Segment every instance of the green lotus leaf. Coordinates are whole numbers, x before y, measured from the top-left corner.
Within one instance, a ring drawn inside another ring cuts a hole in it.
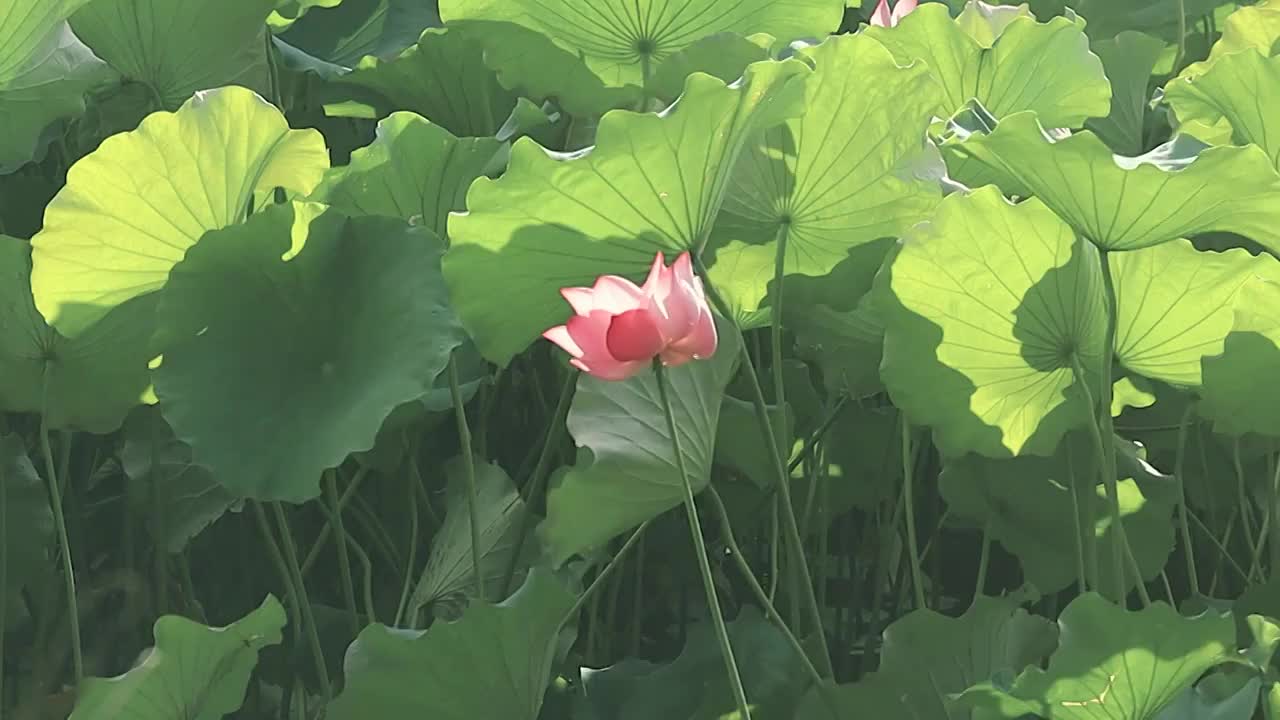
[[[350,164],[329,169],[310,199],[329,204],[351,215],[382,215],[401,218],[412,224],[425,226],[441,237],[445,237],[449,212],[465,210],[465,195],[473,180],[483,175],[504,146],[493,138],[456,138],[447,130],[413,113],[397,112],[380,122],[373,144],[353,152]]]
[[[315,8],[290,25],[278,38],[321,61],[345,68],[354,68],[366,57],[371,56],[387,60],[394,58],[414,44],[426,28],[441,26],[441,20],[434,3],[418,0],[344,0],[334,7]]]
[[[533,93],[539,97],[551,95],[563,98],[571,112],[578,112],[574,102],[597,106],[596,113],[607,109],[596,102],[610,89],[642,88],[653,69],[672,55],[703,38],[722,33],[750,34],[767,33],[784,43],[803,38],[822,38],[839,28],[844,10],[841,0],[696,0],[681,3],[647,0],[441,0],[440,15],[447,22],[482,22],[491,26],[486,48],[504,44],[512,49],[502,56],[486,55],[490,65],[506,75],[507,87],[521,87],[531,72],[546,73],[536,83],[541,91]],[[600,86],[591,88],[589,78],[577,73],[550,72],[540,64],[532,68],[511,68],[512,62],[530,62],[529,57],[550,58],[557,53],[549,47],[557,47],[559,54],[579,58]]]
[[[71,32],[68,23],[60,22],[47,32],[42,42],[32,48],[22,64],[7,70],[0,66],[0,128],[5,127],[5,139],[0,144],[0,173],[13,172],[26,163],[38,159],[57,134],[57,128],[50,127],[56,120],[77,116],[84,112],[86,93],[113,78],[111,70]],[[44,28],[46,23],[29,25],[30,21],[15,20],[12,12],[0,20],[0,45],[7,39],[17,45],[26,45],[18,35]],[[0,65],[6,64],[9,56],[4,52]]]
[[[1220,678],[1224,679],[1223,685],[1238,683],[1220,675],[1210,675],[1197,686],[1186,690],[1156,715],[1154,720],[1252,720],[1257,708],[1262,680],[1258,677],[1251,678],[1239,685],[1238,689],[1234,688],[1223,698],[1212,686],[1215,679]]]
[[[548,492],[546,519],[538,529],[557,567],[576,554],[599,547],[615,536],[682,503],[684,495],[655,375],[648,370],[624,381],[605,381],[581,374],[567,420],[568,429],[579,449],[577,462]],[[721,322],[720,346],[712,358],[668,369],[666,376],[688,479],[697,493],[709,482],[723,393],[736,370],[739,350],[735,333],[725,331]]]
[[[1183,386],[1198,386],[1201,382],[1201,359],[1223,353],[1224,343],[1235,322],[1236,301],[1243,287],[1278,264],[1273,258],[1252,256],[1247,250],[1235,249],[1220,253],[1198,251],[1187,240],[1176,240],[1165,244],[1108,256],[1117,296],[1116,356],[1125,367],[1148,378]]]
[[[54,521],[50,507],[47,485],[34,468],[22,438],[16,435],[5,435],[0,438],[0,479],[3,483],[4,503],[4,544],[0,551],[5,553],[6,569],[4,586],[0,588],[7,599],[15,598],[26,586],[48,572],[49,564],[49,549],[54,543]],[[0,619],[0,629],[6,625],[7,617]]]
[[[137,298],[120,306],[76,338],[69,339],[48,326],[36,308],[31,295],[31,246],[26,242],[0,234],[0,319],[0,410],[11,412],[42,412],[51,428],[75,429],[107,434],[120,426],[130,409],[148,399],[150,385],[148,363],[153,356],[147,351],[154,304],[153,298]]]
[[[273,32],[279,32],[289,27],[312,8],[332,8],[340,4],[343,0],[277,0],[276,8],[269,17],[267,21]]]
[[[195,93],[227,85],[241,85],[269,97],[272,87],[266,52],[266,20],[275,7],[275,0],[223,0],[214,4],[198,0],[95,0],[72,15],[71,24],[77,35],[100,57],[128,80],[149,86],[160,107],[155,109],[177,109]]]
[[[1034,111],[1048,127],[1079,127],[1087,118],[1107,115],[1112,93],[1100,59],[1091,53],[1080,23],[1061,17],[1039,24],[1030,16],[1012,18],[990,45],[983,43],[968,32],[949,15],[947,5],[927,2],[906,16],[896,28],[869,27],[864,33],[887,46],[903,64],[922,59],[937,80],[935,114],[946,118],[976,99],[999,119],[1023,111]]]
[[[152,538],[170,553],[181,553],[190,541],[229,510],[239,505],[239,499],[219,485],[207,469],[193,463],[191,449],[176,438],[156,406],[144,406],[131,411],[123,427],[123,441],[119,454],[120,464],[129,481],[128,498],[137,517],[144,518]]]
[[[1249,49],[1256,50],[1268,58],[1280,52],[1280,5],[1265,0],[1256,4],[1239,7],[1225,19],[1221,35],[1211,48],[1208,56],[1205,60],[1188,65],[1179,75],[1179,79],[1189,79],[1203,74],[1219,59]]]
[[[400,630],[377,624],[365,628],[348,650],[345,662],[346,689],[328,708],[326,716],[332,720],[429,717],[441,720],[475,720],[479,718],[501,718],[505,720],[534,720],[538,717],[556,653],[561,625],[576,598],[544,567],[531,572],[516,594],[498,605],[474,601],[457,622],[437,622],[426,632]]]
[[[78,9],[91,0],[9,0],[0,16],[0,86],[3,86],[26,71],[32,57],[38,54],[39,49],[46,44],[51,33]]]
[[[339,86],[350,85],[375,92],[387,109],[413,111],[459,136],[495,136],[516,106],[516,95],[499,85],[495,75],[485,67],[482,46],[468,33],[460,29],[428,28],[415,44],[393,59],[386,61],[373,57],[362,59],[352,72],[338,80]]]
[[[1055,141],[1044,133],[1033,113],[1021,113],[1002,119],[991,134],[970,136],[966,141],[947,146],[958,156],[983,168],[1006,193],[1036,196],[1086,238],[1105,250],[1134,250],[1209,231],[1231,231],[1280,250],[1280,177],[1263,151],[1256,147],[1212,147],[1193,154],[1179,141],[1137,158],[1118,157],[1089,130]]]
[[[1061,643],[1049,660],[1048,669],[1031,668],[1018,678],[1011,693],[1016,697],[1036,701],[1051,709],[1052,718],[1066,720],[1093,720],[1102,716],[1148,720],[1192,685],[1205,671],[1227,659],[1234,649],[1235,627],[1230,615],[1209,611],[1197,617],[1183,617],[1162,601],[1136,613],[1117,606],[1091,592],[1074,599],[1063,611],[1059,619]]]
[[[79,698],[70,720],[172,720],[177,717],[198,720],[218,720],[239,710],[260,650],[282,642],[281,630],[287,622],[284,609],[274,597],[269,596],[259,608],[228,627],[211,628],[179,616],[165,616],[155,622],[155,645],[138,665],[123,675],[110,679],[89,678],[79,690]]]
[[[1111,111],[1106,117],[1089,119],[1084,126],[1092,130],[1116,152],[1126,155],[1139,155],[1144,149],[1144,135],[1147,111],[1150,100],[1149,84],[1155,67],[1166,46],[1164,41],[1140,32],[1126,31],[1112,38],[1093,43],[1091,49],[1101,60],[1112,88]]]
[[[513,145],[507,171],[498,180],[477,179],[467,196],[468,213],[455,215],[449,221],[450,248],[445,258],[445,271],[455,308],[485,357],[503,366],[546,329],[565,319],[569,308],[558,295],[560,287],[591,284],[602,273],[642,278],[658,252],[700,251],[724,198],[735,159],[760,128],[775,124],[798,110],[808,69],[800,60],[754,63],[740,82],[729,86],[710,76],[694,74],[674,108],[660,115],[613,111],[601,118],[594,147],[575,153],[554,153],[523,137]]]
[[[988,527],[992,538],[1019,559],[1024,577],[1042,593],[1056,593],[1077,582],[1077,526],[1071,487],[1079,487],[1080,501],[1092,503],[1098,558],[1110,558],[1115,539],[1110,520],[1110,502],[1103,487],[1097,483],[1098,471],[1092,446],[1084,433],[1075,433],[1052,458],[1026,457],[994,461],[970,455],[947,462],[939,480],[940,492],[954,515],[980,527]],[[1127,539],[1144,579],[1157,576],[1167,563],[1174,541],[1172,514],[1177,498],[1176,485],[1166,476],[1121,479],[1119,489],[1122,521]],[[1099,590],[1109,597],[1116,595],[1111,573],[1098,573]],[[1088,506],[1082,506],[1080,523],[1084,525]],[[1086,573],[1094,575],[1089,559],[1086,555]]]
[[[164,414],[178,438],[190,445],[196,462],[209,468],[220,484],[242,497],[299,502],[318,496],[320,473],[341,463],[352,452],[370,449],[384,420],[399,405],[426,396],[463,337],[450,311],[438,264],[441,243],[430,232],[387,217],[348,217],[315,203],[271,207],[244,224],[209,233],[174,269],[157,314],[174,337],[153,377]]]
[[[1234,323],[1225,341],[1221,355],[1204,359],[1203,365],[1203,385],[1198,413],[1213,421],[1218,432],[1237,436],[1252,432],[1272,437],[1280,436],[1280,384],[1258,381],[1270,376],[1280,364],[1280,275],[1273,260],[1264,275],[1242,289],[1236,303]]]
[[[729,32],[704,37],[678,51],[671,54],[655,67],[646,88],[650,96],[666,103],[672,102],[683,92],[686,79],[695,72],[705,73],[729,83],[736,81],[750,64],[770,59],[777,51],[777,40],[773,36],[763,33],[747,36]]]
[[[174,113],[155,113],[136,130],[106,139],[98,149],[75,164],[67,174],[67,184],[47,207],[43,230],[34,237],[32,285],[37,307],[58,331],[74,339],[119,305],[162,288],[172,268],[205,232],[241,222],[277,186],[302,195],[313,190],[329,163],[323,139],[315,130],[291,131],[280,112],[247,89],[230,87],[199,94]]]
[[[706,622],[691,626],[680,655],[667,664],[657,664],[629,657],[612,666],[600,669],[581,668],[583,707],[591,720],[646,720],[658,718],[687,719],[734,718],[736,709],[713,630]],[[781,632],[753,606],[747,605],[726,627],[752,711],[752,717],[773,718],[790,718],[797,701],[809,683],[800,658]]]
[[[1019,17],[1028,17],[1034,20],[1035,17],[1026,3],[1019,5],[992,5],[980,0],[964,2],[963,7],[955,19],[957,25],[983,48],[991,48],[1012,21]]]
[[[1213,128],[1225,118],[1237,143],[1258,145],[1266,152],[1273,166],[1280,167],[1280,119],[1280,57],[1266,57],[1251,48],[1221,57],[1212,63],[1203,74],[1190,79],[1177,78],[1166,86],[1165,97],[1184,130],[1207,141],[1215,140],[1214,133],[1202,134],[1200,128]]]
[[[1106,315],[1098,253],[1037,200],[1011,205],[992,187],[968,195],[956,194],[944,199],[932,221],[916,227],[904,238],[896,256],[880,276],[877,290],[886,330],[881,375],[894,401],[916,423],[933,427],[938,447],[948,456],[974,452],[994,458],[1027,453],[1051,455],[1063,433],[1088,419],[1076,393],[1072,358],[1077,357],[1091,384],[1097,381],[1105,340]]]
[[[471,518],[467,505],[469,500],[460,458],[451,461],[447,469],[449,481],[447,511],[444,522],[432,539],[431,553],[413,594],[410,606],[412,612],[459,593],[475,594],[475,573],[472,561]],[[523,525],[522,518],[529,511],[509,476],[498,465],[478,462],[476,466],[477,498],[477,515],[481,548],[481,573],[487,597],[495,597],[520,539],[518,535]],[[523,543],[524,567],[528,568],[530,556],[538,547],[530,540]]]
[[[1126,31],[1138,30],[1152,34],[1172,43],[1177,41],[1178,33],[1178,17],[1180,10],[1185,12],[1188,19],[1213,13],[1216,7],[1225,4],[1224,0],[1030,0],[1032,10],[1041,17],[1049,13],[1064,13],[1069,8],[1088,21],[1087,29],[1090,37],[1099,40],[1110,39]]]
[[[1119,417],[1127,408],[1144,409],[1155,404],[1157,397],[1154,393],[1151,383],[1144,378],[1127,376],[1113,382],[1111,411],[1112,417]]]
[[[935,182],[911,177],[900,171],[919,151],[930,120],[932,79],[922,62],[903,69],[882,45],[863,35],[833,36],[805,54],[817,67],[806,86],[805,114],[764,131],[761,141],[747,148],[740,157],[708,244],[710,279],[735,312],[738,324],[750,327],[768,320],[769,310],[761,307],[774,277],[779,241],[785,244],[785,273],[821,278],[851,256],[855,247],[886,237],[894,237],[927,217],[942,196]]]

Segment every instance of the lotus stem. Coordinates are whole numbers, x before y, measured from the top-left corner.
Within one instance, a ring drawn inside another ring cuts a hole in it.
[[[472,453],[472,440],[461,390],[455,353],[450,359],[448,366],[448,375],[451,394],[454,407],[468,495],[469,522],[472,547],[472,562],[475,579],[475,591],[478,599],[485,601],[484,585],[481,564],[480,534],[478,514],[478,495],[475,464],[475,459]]]
[[[1179,522],[1181,537],[1184,546],[1189,585],[1193,597],[1199,597],[1201,593],[1190,530],[1185,483],[1185,456],[1187,437],[1190,420],[1194,410],[1194,404],[1187,404],[1178,427],[1178,437],[1174,472],[1177,485]]]
[[[53,515],[61,559],[63,580],[67,607],[75,684],[78,688],[84,678],[84,666],[75,575],[71,549],[62,502],[62,493],[49,441],[48,414],[48,395],[51,367],[47,362],[43,372],[42,406],[39,435],[41,450],[45,467],[50,507]]]
[[[664,410],[676,465],[684,493],[684,505],[691,535],[695,548],[706,599],[732,690],[741,720],[750,720],[750,709],[731,645],[710,566],[701,525],[698,515],[693,488],[685,467],[678,431],[667,387],[667,381],[662,363],[655,359],[653,367],[661,401]]]
[[[347,534],[341,516],[341,511],[337,509],[340,497],[338,493],[334,470],[326,470],[323,474],[324,488],[328,501],[335,509],[330,517],[339,538],[337,545],[337,551],[344,602],[347,608],[351,629],[354,635],[360,632],[360,624],[356,607],[353,578],[347,546],[345,540]]]
[[[904,479],[903,491],[905,520],[912,581],[917,609],[927,609],[924,593],[924,587],[920,563],[914,507],[914,491],[913,486],[914,464],[911,440],[911,430],[909,420],[905,412],[901,412],[902,455]]]

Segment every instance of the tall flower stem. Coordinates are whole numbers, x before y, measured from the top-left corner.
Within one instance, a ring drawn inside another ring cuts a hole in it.
[[[789,472],[778,448],[777,435],[772,425],[757,371],[748,352],[743,352],[741,356],[752,393],[753,408],[776,474],[781,519],[790,560],[796,565],[802,580],[802,590],[817,640],[819,656],[816,663],[824,678],[832,678],[833,672],[821,616],[808,567],[791,497]],[[699,256],[694,258],[699,273],[704,279],[707,294],[718,311],[726,318],[732,318],[734,314],[709,280],[705,266]],[[734,322],[742,347],[747,345],[740,329]]]
[[[1201,594],[1191,535],[1185,485],[1185,460],[1187,436],[1191,418],[1194,410],[1194,404],[1188,404],[1180,421],[1174,471],[1177,486],[1178,498],[1179,527],[1185,553],[1189,585],[1193,597],[1199,597]]]
[[[726,670],[741,720],[750,720],[750,710],[730,641],[715,587],[701,525],[698,515],[693,488],[686,470],[678,432],[667,386],[667,379],[660,361],[655,360],[653,367],[661,401],[665,414],[677,470],[680,476],[684,493],[684,502],[691,535],[696,551],[698,564],[710,613]]]
[[[927,607],[924,592],[924,585],[920,564],[914,503],[914,455],[911,443],[911,428],[906,412],[900,412],[902,440],[901,444],[904,482],[903,488],[904,508],[907,542],[916,609],[923,610]]]
[[[46,364],[43,375],[42,406],[39,435],[41,450],[46,471],[46,478],[50,506],[53,516],[60,552],[71,642],[74,678],[77,688],[84,680],[84,665],[75,574],[69,538],[62,502],[63,498],[62,487],[58,479],[49,439],[48,416],[48,394],[51,365]]]
[[[455,353],[448,363],[448,377],[455,414],[464,468],[464,476],[467,484],[472,563],[475,582],[476,595],[481,601],[485,600],[484,583],[481,565],[480,535],[478,513],[478,495],[475,464],[475,459],[472,453],[472,439],[461,391],[456,355]]]

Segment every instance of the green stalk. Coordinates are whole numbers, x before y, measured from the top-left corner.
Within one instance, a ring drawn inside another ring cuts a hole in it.
[[[463,458],[465,479],[467,484],[473,571],[475,576],[476,596],[481,601],[485,601],[484,584],[481,566],[480,534],[478,514],[478,495],[474,457],[472,453],[471,435],[461,393],[456,354],[450,358],[448,369],[449,383],[454,407],[460,446]]]
[[[1076,475],[1074,465],[1074,456],[1069,437],[1064,440],[1067,444],[1067,450],[1066,454],[1068,477],[1070,485],[1075,535],[1076,565],[1078,589],[1081,594],[1088,592],[1089,585],[1086,567],[1085,534],[1085,525],[1082,521],[1080,494],[1080,480]],[[1091,524],[1088,530],[1088,537],[1095,540],[1096,525]],[[1091,492],[1089,501],[1092,508],[1093,498]],[[1090,548],[1093,549],[1093,543],[1089,543]],[[1089,519],[1092,521],[1092,512]]]
[[[62,503],[62,494],[49,441],[49,431],[47,417],[47,404],[51,364],[46,363],[43,374],[42,407],[39,433],[41,449],[46,470],[49,500],[60,550],[64,588],[67,606],[75,684],[78,688],[84,679],[84,667],[77,594],[72,555]]]
[[[697,510],[693,488],[685,467],[678,431],[668,391],[664,368],[656,358],[653,367],[661,401],[665,414],[678,474],[681,478],[684,495],[684,505],[691,535],[695,548],[706,599],[727,673],[741,720],[750,720],[750,709],[734,655],[718,598]]]
[[[1178,16],[1178,35],[1177,48],[1172,70],[1175,77],[1182,69],[1182,64],[1185,59],[1186,55],[1187,13],[1185,0],[1177,0]]]
[[[638,526],[619,550],[608,563],[593,580],[591,585],[581,594],[561,621],[561,627],[579,613],[587,601],[594,596],[597,591],[630,551],[637,543],[652,522],[651,518]]]
[[[1189,403],[1182,416],[1179,426],[1174,473],[1177,485],[1179,522],[1181,537],[1184,547],[1190,588],[1193,598],[1201,595],[1190,530],[1185,484],[1185,454],[1188,428],[1194,405]]]
[[[7,617],[8,575],[7,487],[8,479],[6,468],[0,465],[0,717],[4,716],[5,700],[4,688],[5,672],[4,662],[5,652],[5,626],[4,621]]]
[[[1141,574],[1141,570],[1132,551],[1132,549],[1125,537],[1124,542],[1123,549],[1128,569],[1134,575],[1135,585],[1144,608],[1150,607],[1152,602],[1144,580]]]
[[[578,371],[574,370],[566,377],[559,396],[551,424],[545,435],[538,459],[526,485],[525,502],[529,503],[541,494],[549,475],[547,471],[552,455],[552,449],[560,443],[565,427],[565,421],[576,386]],[[499,599],[505,598],[508,594],[528,533],[532,526],[534,513],[530,510],[521,514],[515,545],[507,564],[500,587]]]
[[[344,602],[347,608],[350,627],[354,635],[358,635],[361,627],[356,606],[353,577],[345,539],[347,535],[340,510],[337,510],[340,498],[338,491],[335,471],[331,469],[323,473],[324,488],[328,502],[336,509],[329,515],[338,536],[337,551]]]
[[[833,674],[830,657],[821,616],[805,556],[803,542],[799,532],[790,490],[790,477],[780,453],[776,434],[772,425],[758,374],[749,353],[743,352],[742,356],[744,368],[751,387],[753,406],[758,424],[777,475],[777,491],[780,504],[780,514],[791,560],[798,568],[803,587],[802,592],[813,624],[818,646],[818,665],[824,678],[830,678]],[[694,256],[699,274],[703,277],[707,294],[723,317],[733,317],[731,310],[709,280],[705,266],[699,256]],[[742,332],[735,322],[734,326],[742,346],[746,346]]]
[[[916,608],[922,610],[927,608],[924,593],[924,587],[920,565],[919,551],[917,543],[913,493],[914,461],[911,442],[911,430],[909,420],[905,412],[900,412],[902,440],[902,456],[904,480],[903,494],[910,567],[915,597]]]
[[[980,559],[977,574],[977,578],[975,583],[974,602],[976,605],[978,598],[984,595],[989,565],[990,557],[991,540],[990,535],[990,521],[984,528],[982,534],[982,542]]]
[[[643,534],[639,539],[634,566],[635,570],[633,582],[631,635],[629,645],[630,656],[634,657],[639,655],[642,630],[644,599],[644,584],[645,544]]]
[[[320,530],[302,565],[302,574],[305,579],[319,558],[321,552],[324,548],[333,529],[333,523],[326,523]],[[354,496],[368,472],[367,468],[361,466],[356,472],[347,486],[337,504],[335,511],[340,511],[345,508]]]
[[[734,535],[727,510],[714,486],[709,484],[707,488],[707,494],[719,518],[722,536],[739,571],[758,601],[765,610],[767,618],[773,621],[782,632],[803,663],[815,685],[822,685],[823,679],[808,656],[802,645],[784,621],[759,582],[746,559]]]
[[[410,519],[409,538],[410,546],[400,596],[393,623],[394,627],[401,627],[401,623],[409,601],[413,577],[416,565],[416,556],[419,543],[419,512],[415,485],[418,478],[408,478],[408,495],[407,502],[409,506]]]
[[[1073,355],[1072,359],[1075,376],[1087,403],[1090,421],[1088,426],[1099,462],[1100,472],[1107,491],[1112,522],[1111,529],[1115,536],[1112,543],[1113,557],[1113,577],[1116,583],[1117,601],[1123,600],[1126,575],[1124,556],[1125,541],[1118,495],[1118,482],[1116,476],[1114,454],[1114,442],[1108,443],[1104,441],[1097,413],[1098,407],[1094,402],[1078,357]],[[1103,414],[1110,418],[1110,402],[1103,403]],[[1109,380],[1104,374],[1104,385],[1109,385]]]
[[[294,601],[299,608],[315,665],[322,696],[326,705],[332,700],[333,695],[317,627],[298,561],[296,548],[285,513],[278,502],[271,505],[280,535],[280,541],[287,570],[290,574],[294,588]],[[254,504],[257,513],[262,513],[260,504]]]
[[[1270,488],[1270,516],[1271,520],[1270,529],[1270,565],[1268,573],[1268,579],[1274,578],[1280,567],[1280,457],[1276,457],[1272,482]]]

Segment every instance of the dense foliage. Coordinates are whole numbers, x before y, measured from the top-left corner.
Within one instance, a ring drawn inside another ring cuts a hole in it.
[[[1200,0],[1032,0],[1024,5],[797,0],[0,0],[0,717],[28,720],[474,719],[1280,720],[1280,240],[1280,6]],[[562,324],[576,312],[602,333],[626,314],[639,338],[604,366],[583,359]],[[656,254],[666,261],[643,286],[668,288],[595,317],[584,290],[604,275],[644,281]]]

